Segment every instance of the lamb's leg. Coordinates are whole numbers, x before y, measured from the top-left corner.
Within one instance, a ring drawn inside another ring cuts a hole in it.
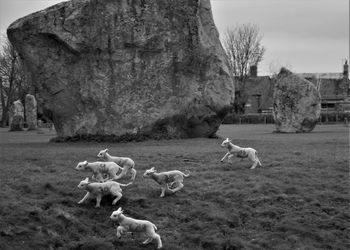
[[[114,205],[121,199],[122,195],[120,192],[113,191],[112,193],[114,196],[118,196],[113,200],[112,205]]]
[[[256,167],[258,163],[256,162],[254,162],[250,169],[255,169],[255,167]]]
[[[150,238],[148,238],[143,242],[141,243],[145,245],[151,242],[152,240],[152,238],[148,237]]]
[[[258,164],[258,165],[262,167],[262,165],[259,159],[255,153],[255,158]]]
[[[221,160],[221,162],[223,162],[225,158],[229,155],[230,155],[230,152],[227,152]]]
[[[231,163],[232,163],[232,158],[235,156],[232,154],[231,153],[228,157],[228,162]]]
[[[250,169],[255,169],[256,165],[257,167],[258,161],[256,160],[255,153],[250,152],[248,155],[249,160],[253,162],[253,164]]]
[[[137,172],[133,167],[131,170],[130,168],[131,176],[132,174],[131,179],[133,181],[134,181],[136,176]]]
[[[157,242],[157,249],[161,249],[162,247],[162,242],[159,234],[155,233],[154,234],[152,238],[156,240]]]
[[[164,197],[165,196],[165,192],[167,188],[167,185],[165,184],[161,186],[161,193],[160,197]]]
[[[111,180],[108,176],[107,178],[104,178],[102,182],[107,182],[105,181]]]
[[[124,228],[125,227],[119,226],[117,228],[117,238],[119,239],[124,232]]]
[[[169,189],[170,191],[175,192],[176,192],[183,188],[184,186],[182,182],[177,182],[177,187],[174,189]]]
[[[95,205],[96,208],[100,207],[100,204],[102,197],[101,193],[100,195],[99,193],[96,197],[96,207]]]
[[[77,203],[80,204],[84,202],[90,198],[90,192],[86,192],[88,193]]]
[[[123,177],[127,174],[128,169],[129,168],[125,166],[124,168],[121,168],[122,170],[120,174],[113,179],[116,180],[117,180]]]

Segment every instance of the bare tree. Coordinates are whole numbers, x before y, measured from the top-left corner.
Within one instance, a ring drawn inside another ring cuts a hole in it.
[[[25,78],[22,61],[20,59],[18,54],[10,42],[6,39],[3,43],[2,48],[0,54],[0,96],[2,109],[1,120],[1,126],[3,127],[8,124],[9,114],[9,109],[14,100],[21,99],[23,103],[26,93],[28,93],[29,87]]]
[[[253,24],[247,23],[249,24],[238,25],[232,29],[227,29],[223,43],[226,52],[234,74],[238,79],[239,86],[237,86],[236,97],[237,103],[236,112],[244,113],[244,107],[247,97],[245,91],[245,85],[249,72],[251,66],[257,66],[262,60],[265,52],[265,48],[261,45],[262,36],[259,34],[260,30],[258,26]]]

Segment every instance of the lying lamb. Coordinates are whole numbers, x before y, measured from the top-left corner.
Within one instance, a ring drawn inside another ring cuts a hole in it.
[[[238,146],[233,144],[229,138],[227,138],[222,142],[221,147],[226,147],[228,151],[225,155],[221,160],[222,163],[227,156],[230,160],[233,156],[235,156],[239,158],[249,158],[253,163],[253,164],[250,169],[254,169],[259,163],[259,166],[263,166],[257,156],[257,152],[255,149],[251,148],[242,148]]]
[[[101,150],[98,154],[98,157],[110,162],[114,162],[123,167],[123,169],[121,173],[115,178],[118,179],[119,179],[125,176],[130,169],[131,175],[131,180],[135,180],[136,174],[135,165],[134,161],[130,158],[126,157],[121,157],[111,156],[108,152],[107,153],[108,149],[103,149],[105,150]]]
[[[78,188],[82,189],[87,191],[87,194],[77,203],[80,204],[87,200],[91,198],[96,198],[96,206],[94,207],[100,207],[100,203],[103,196],[107,194],[111,194],[112,196],[116,196],[112,203],[114,206],[117,202],[117,201],[121,199],[122,195],[122,190],[120,186],[128,186],[133,183],[123,184],[121,184],[114,181],[108,181],[101,183],[97,182],[93,182],[93,183],[89,181],[89,178],[86,178],[86,179],[80,182],[78,186]]]
[[[161,185],[161,193],[160,197],[164,197],[166,189],[167,189],[173,193],[178,191],[184,187],[183,182],[184,177],[188,177],[189,175],[189,171],[187,175],[178,170],[174,170],[166,172],[157,173],[153,166],[151,169],[145,171],[143,175],[144,178],[150,178],[154,180],[159,184]],[[176,188],[171,188],[174,187]]]
[[[86,161],[82,162],[79,162],[76,167],[76,170],[83,171],[91,171],[93,174],[93,179],[99,182],[103,182],[109,179],[114,180],[118,179],[117,178],[117,173],[120,169],[123,170],[120,166],[113,162],[94,162],[90,163]],[[104,180],[103,176],[104,174],[109,175]]]
[[[161,249],[162,248],[162,244],[161,240],[160,235],[156,233],[157,227],[152,223],[146,220],[140,220],[134,219],[130,217],[125,216],[121,207],[120,208],[112,213],[110,217],[113,221],[116,221],[120,224],[117,228],[117,234],[118,240],[121,236],[121,235],[127,232],[140,232],[145,233],[148,238],[142,244],[146,244],[150,243],[154,238],[157,242],[157,249]]]

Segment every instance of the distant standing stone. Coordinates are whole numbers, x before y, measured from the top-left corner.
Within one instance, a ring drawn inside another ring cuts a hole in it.
[[[24,119],[24,109],[23,105],[20,100],[16,100],[18,101],[14,101],[10,109],[9,116],[10,131],[23,131]]]
[[[26,117],[26,121],[28,125],[28,130],[36,130],[37,128],[37,102],[34,96],[29,94],[27,94],[25,100],[26,108],[25,113]]]
[[[319,118],[321,110],[321,100],[320,93],[314,84],[307,80],[296,75],[283,67],[277,77],[274,89],[273,100],[274,98],[274,106],[273,113],[277,132],[291,133],[300,132],[309,132],[313,130]]]

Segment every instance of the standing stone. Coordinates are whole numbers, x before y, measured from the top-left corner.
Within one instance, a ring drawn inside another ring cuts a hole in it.
[[[27,94],[25,100],[26,110],[25,108],[26,121],[28,126],[28,130],[36,130],[37,128],[37,102],[34,96],[29,94]]]
[[[58,136],[67,137],[86,135],[117,135],[134,134],[184,138],[213,136],[219,127],[223,119],[232,107],[234,100],[234,87],[233,78],[212,17],[210,0],[120,0],[116,1],[96,0],[77,0],[64,2],[17,20],[7,30],[10,41],[20,53],[38,91],[38,100],[44,100],[40,105],[51,113]]]
[[[24,123],[24,109],[23,105],[20,100],[16,100],[18,101],[14,101],[10,108],[9,117],[10,132],[11,131],[23,131]]]
[[[321,100],[319,91],[313,83],[304,79],[284,68],[283,67],[277,77],[274,89],[273,100],[274,98],[274,106],[273,113],[277,132],[284,132],[288,133],[297,132],[309,132],[313,130],[319,118],[321,110]]]

